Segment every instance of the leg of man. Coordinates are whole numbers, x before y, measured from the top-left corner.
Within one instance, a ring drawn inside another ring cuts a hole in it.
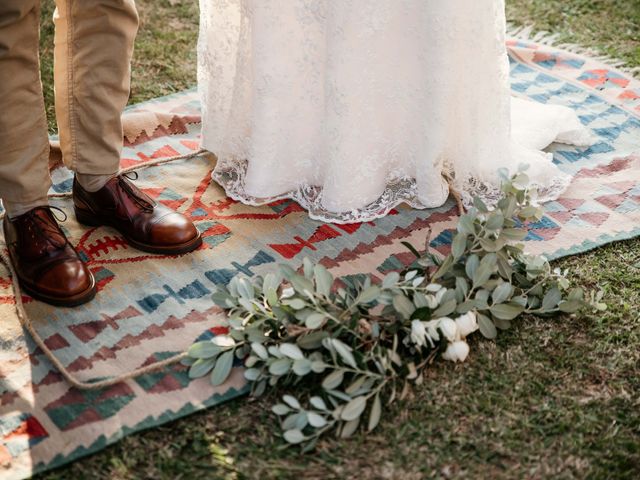
[[[96,293],[94,277],[68,242],[47,202],[47,192],[51,182],[48,167],[49,146],[46,117],[39,68],[38,46],[39,40],[39,0],[0,0],[0,193],[8,213],[3,222],[4,235],[10,257],[23,290],[33,297],[56,305],[73,306],[89,301]]]
[[[39,19],[40,13],[39,0],[0,0],[0,195],[10,216],[14,217],[23,214],[35,207],[47,204],[47,192],[51,182],[48,168],[49,146],[46,118],[39,66]]]
[[[54,19],[56,27],[55,40],[55,70],[56,112],[64,161],[68,167],[75,171],[82,186],[91,191],[97,191],[112,177],[118,173],[123,137],[121,115],[128,101],[130,85],[130,65],[138,23],[138,16],[133,0],[56,0],[57,7]]]
[[[125,176],[117,174],[122,143],[121,115],[128,98],[130,82],[130,63],[138,22],[134,0],[57,0],[56,29],[56,104],[63,155],[67,164],[78,173],[73,188],[74,208],[78,222],[93,226],[108,225],[116,229],[136,248],[150,252],[168,254],[186,253],[199,247],[202,242],[199,232],[189,219],[155,202],[140,190]]]

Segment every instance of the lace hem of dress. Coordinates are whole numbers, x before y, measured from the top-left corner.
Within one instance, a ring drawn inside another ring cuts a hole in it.
[[[494,207],[503,195],[501,189],[496,185],[492,183],[478,180],[477,178],[470,177],[460,182],[456,182],[459,187],[460,196],[465,209],[469,209],[473,207],[473,201],[474,197],[479,197],[488,207]],[[535,194],[533,200],[533,205],[540,205],[558,199],[567,189],[573,180],[572,176],[564,173],[560,173],[550,179],[548,184],[543,185],[533,181],[529,185],[530,190],[535,190]]]
[[[323,187],[311,185],[302,185],[296,189],[279,195],[266,198],[258,198],[246,194],[244,190],[244,180],[246,173],[247,161],[229,161],[218,165],[212,174],[212,178],[223,187],[227,195],[234,200],[253,206],[260,206],[285,199],[289,199],[295,201],[308,212],[311,219],[327,223],[347,224],[367,222],[386,216],[395,208],[404,203],[416,209],[434,208],[440,205],[425,205],[417,198],[417,187],[414,179],[407,177],[390,179],[385,190],[379,198],[365,207],[344,212],[332,212],[323,207],[322,202]]]
[[[332,212],[323,207],[322,202],[323,189],[319,186],[303,185],[298,188],[279,195],[266,198],[258,198],[245,194],[244,183],[247,167],[247,160],[228,160],[224,162],[219,161],[212,174],[212,178],[223,187],[227,195],[234,200],[253,206],[262,206],[277,201],[288,199],[295,201],[308,212],[309,218],[326,223],[345,224],[368,222],[385,216],[402,203],[416,209],[438,208],[447,202],[450,196],[444,196],[444,201],[427,205],[419,199],[415,179],[409,177],[393,178],[388,180],[386,188],[377,200],[360,209],[356,209],[345,212]],[[501,189],[496,185],[470,177],[464,180],[456,179],[455,183],[458,188],[465,209],[473,208],[473,198],[478,196],[489,206],[494,206],[501,197]],[[567,189],[572,179],[571,175],[561,174],[551,179],[549,185],[538,185],[533,182],[532,187],[537,189],[537,204],[557,199]]]

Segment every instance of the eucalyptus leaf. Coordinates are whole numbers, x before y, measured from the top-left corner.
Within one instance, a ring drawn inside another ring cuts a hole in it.
[[[414,304],[403,294],[396,294],[393,299],[393,305],[397,312],[401,314],[405,319],[409,319],[415,310]]]
[[[367,378],[366,376],[360,376],[354,381],[345,389],[345,393],[346,393],[350,396],[354,396],[354,393],[360,390],[365,382]]]
[[[222,384],[226,381],[230,374],[233,365],[234,357],[234,350],[228,350],[220,355],[218,358],[211,374],[211,383],[214,387]]]
[[[463,301],[469,291],[469,285],[466,279],[462,277],[456,277],[456,289],[460,292],[462,297],[461,301]]]
[[[339,386],[340,386],[343,381],[344,377],[344,370],[336,370],[326,376],[322,383],[322,387],[326,390],[333,390]]]
[[[352,367],[357,369],[357,364],[355,358],[352,353],[352,349],[341,341],[337,339],[333,339],[332,343],[336,351],[340,356],[342,358],[343,362]]]
[[[433,312],[432,317],[436,318],[443,317],[449,315],[455,311],[457,306],[456,300],[452,299],[443,304],[437,309]]]
[[[559,302],[558,308],[561,312],[568,313],[575,313],[583,307],[583,302],[576,300],[571,300],[567,301]]]
[[[484,202],[480,197],[474,197],[473,202],[474,206],[476,207],[479,212],[485,213],[489,212],[489,210],[487,206]]]
[[[321,428],[327,425],[327,421],[323,416],[318,414],[314,412],[308,412],[307,414],[309,423],[312,427],[317,428]]]
[[[288,373],[292,365],[292,361],[288,358],[281,358],[276,360],[269,365],[269,373],[276,376],[280,376],[284,375]]]
[[[381,292],[380,288],[376,285],[372,285],[361,292],[357,299],[356,303],[360,303],[365,304],[373,302],[377,299]]]
[[[288,406],[284,404],[279,403],[272,406],[272,412],[279,416],[282,416],[287,414],[291,412],[291,410]]]
[[[189,370],[189,378],[193,379],[202,377],[208,373],[215,365],[215,360],[211,358],[206,359],[199,359],[194,362],[191,366]]]
[[[328,409],[325,402],[324,401],[321,397],[318,396],[314,396],[310,398],[310,402],[313,407],[319,410],[323,411],[327,411]]]
[[[327,364],[322,361],[312,361],[311,364],[311,370],[315,373],[321,373],[325,371],[328,366]]]
[[[317,264],[314,268],[314,274],[316,285],[316,291],[319,295],[330,296],[331,288],[333,284],[333,278],[330,272],[321,264]]]
[[[255,294],[253,286],[249,280],[245,278],[240,278],[238,281],[238,291],[241,297],[245,299],[249,300],[253,299]]]
[[[249,368],[244,371],[244,376],[247,380],[251,381],[255,381],[259,378],[260,374],[261,373],[259,369],[253,368]]]
[[[324,313],[313,313],[306,318],[305,322],[305,326],[310,329],[316,329],[320,328],[327,317]]]
[[[489,230],[497,230],[503,227],[504,223],[504,216],[499,210],[489,215],[488,219],[484,227]]]
[[[292,369],[295,374],[301,377],[309,374],[312,370],[312,362],[305,358],[295,359],[294,361]]]
[[[467,235],[463,233],[458,233],[454,238],[452,244],[452,254],[455,260],[457,260],[462,257],[465,252],[467,243]]]
[[[180,364],[186,366],[190,366],[194,364],[197,359],[193,357],[189,356],[185,356],[187,357],[182,358],[180,362]]]
[[[303,335],[297,338],[296,342],[299,347],[306,350],[313,350],[319,348],[322,344],[323,339],[328,338],[329,334],[325,331],[316,331]]]
[[[525,239],[528,233],[527,229],[512,228],[507,229],[503,229],[501,233],[506,239],[514,241],[520,241]]]
[[[369,417],[368,425],[367,430],[370,432],[376,428],[379,423],[381,416],[382,410],[381,401],[378,393],[377,395],[376,393]]]
[[[545,294],[542,301],[542,309],[546,311],[552,310],[556,308],[558,304],[562,299],[562,294],[559,289],[554,287]]]
[[[512,292],[513,288],[510,283],[505,282],[497,286],[494,290],[492,294],[492,299],[495,304],[503,303],[511,297]]]
[[[479,266],[480,262],[478,255],[472,253],[467,259],[465,267],[466,274],[469,279],[473,279],[476,271]]]
[[[305,437],[301,430],[297,429],[292,429],[284,432],[284,438],[288,443],[293,444],[298,444],[304,441]]]
[[[308,279],[310,279],[314,274],[314,265],[312,261],[307,257],[304,257],[303,262],[303,268],[304,276]]]
[[[499,319],[506,320],[511,320],[517,317],[524,311],[524,307],[512,302],[513,303],[494,305],[490,307],[490,311],[493,316]]]
[[[303,300],[299,298],[295,298],[284,302],[284,304],[290,306],[292,309],[296,310],[300,310],[304,309],[307,305],[307,303]]]
[[[217,356],[222,350],[221,347],[208,340],[206,341],[198,342],[193,344],[189,349],[187,353],[190,357],[199,358],[209,358]]]
[[[284,343],[279,346],[280,352],[286,357],[295,360],[305,358],[303,353],[298,346],[292,343]]]
[[[478,313],[477,318],[480,332],[485,338],[489,339],[493,339],[497,337],[497,330],[494,324],[490,318],[482,314]]]
[[[458,232],[469,235],[475,234],[474,218],[468,214],[460,216],[457,228]]]
[[[360,396],[351,400],[344,408],[341,413],[341,419],[345,421],[351,421],[357,419],[363,412],[366,407],[367,402],[367,398],[364,396]]]
[[[282,398],[285,403],[290,407],[296,410],[300,410],[301,406],[298,400],[294,397],[290,395],[284,395]]]
[[[447,256],[446,258],[432,277],[432,280],[435,281],[441,278],[448,273],[453,265],[455,260],[452,256]]]
[[[261,344],[257,342],[252,342],[251,347],[252,351],[260,358],[264,360],[268,359],[268,352],[266,348]]]
[[[386,289],[393,287],[400,279],[400,276],[398,272],[391,272],[385,276],[382,283],[382,287]]]
[[[213,293],[212,297],[213,303],[222,308],[232,308],[237,304],[235,300],[228,292],[224,291],[218,291]]]
[[[296,412],[287,416],[282,423],[282,427],[284,430],[297,429],[301,430],[306,422],[306,414],[303,412]],[[303,425],[302,428],[298,425]]]
[[[341,438],[348,438],[352,436],[356,431],[358,427],[360,422],[360,418],[358,417],[357,419],[350,421],[346,422],[342,427],[340,435]]]
[[[294,290],[300,294],[304,295],[314,292],[314,288],[312,282],[308,279],[304,277],[299,275],[294,275],[289,280]]]

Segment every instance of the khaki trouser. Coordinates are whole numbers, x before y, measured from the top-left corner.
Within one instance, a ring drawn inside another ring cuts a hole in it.
[[[74,171],[84,174],[112,174],[118,172],[122,142],[121,114],[128,100],[130,83],[130,63],[138,22],[134,0],[56,0],[57,8],[54,16],[55,30],[55,106],[64,163]],[[47,125],[39,67],[39,32],[40,0],[0,0],[0,197],[10,202],[30,203],[45,198],[51,183],[48,167],[49,146]]]

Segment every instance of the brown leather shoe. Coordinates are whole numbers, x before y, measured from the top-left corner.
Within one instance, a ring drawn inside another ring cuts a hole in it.
[[[12,263],[15,269],[22,289],[33,298],[57,306],[73,307],[92,300],[96,293],[96,283],[92,274],[78,256],[77,252],[69,243],[59,226],[51,210],[55,207],[38,207],[13,219],[5,216],[3,224],[5,238]]]
[[[197,249],[202,243],[201,235],[192,222],[184,216],[156,202],[135,186],[124,173],[109,180],[103,188],[95,192],[87,192],[74,178],[73,191],[73,198],[76,217],[80,223],[90,226],[108,225],[116,229],[133,246],[145,252],[165,254],[183,254]]]

